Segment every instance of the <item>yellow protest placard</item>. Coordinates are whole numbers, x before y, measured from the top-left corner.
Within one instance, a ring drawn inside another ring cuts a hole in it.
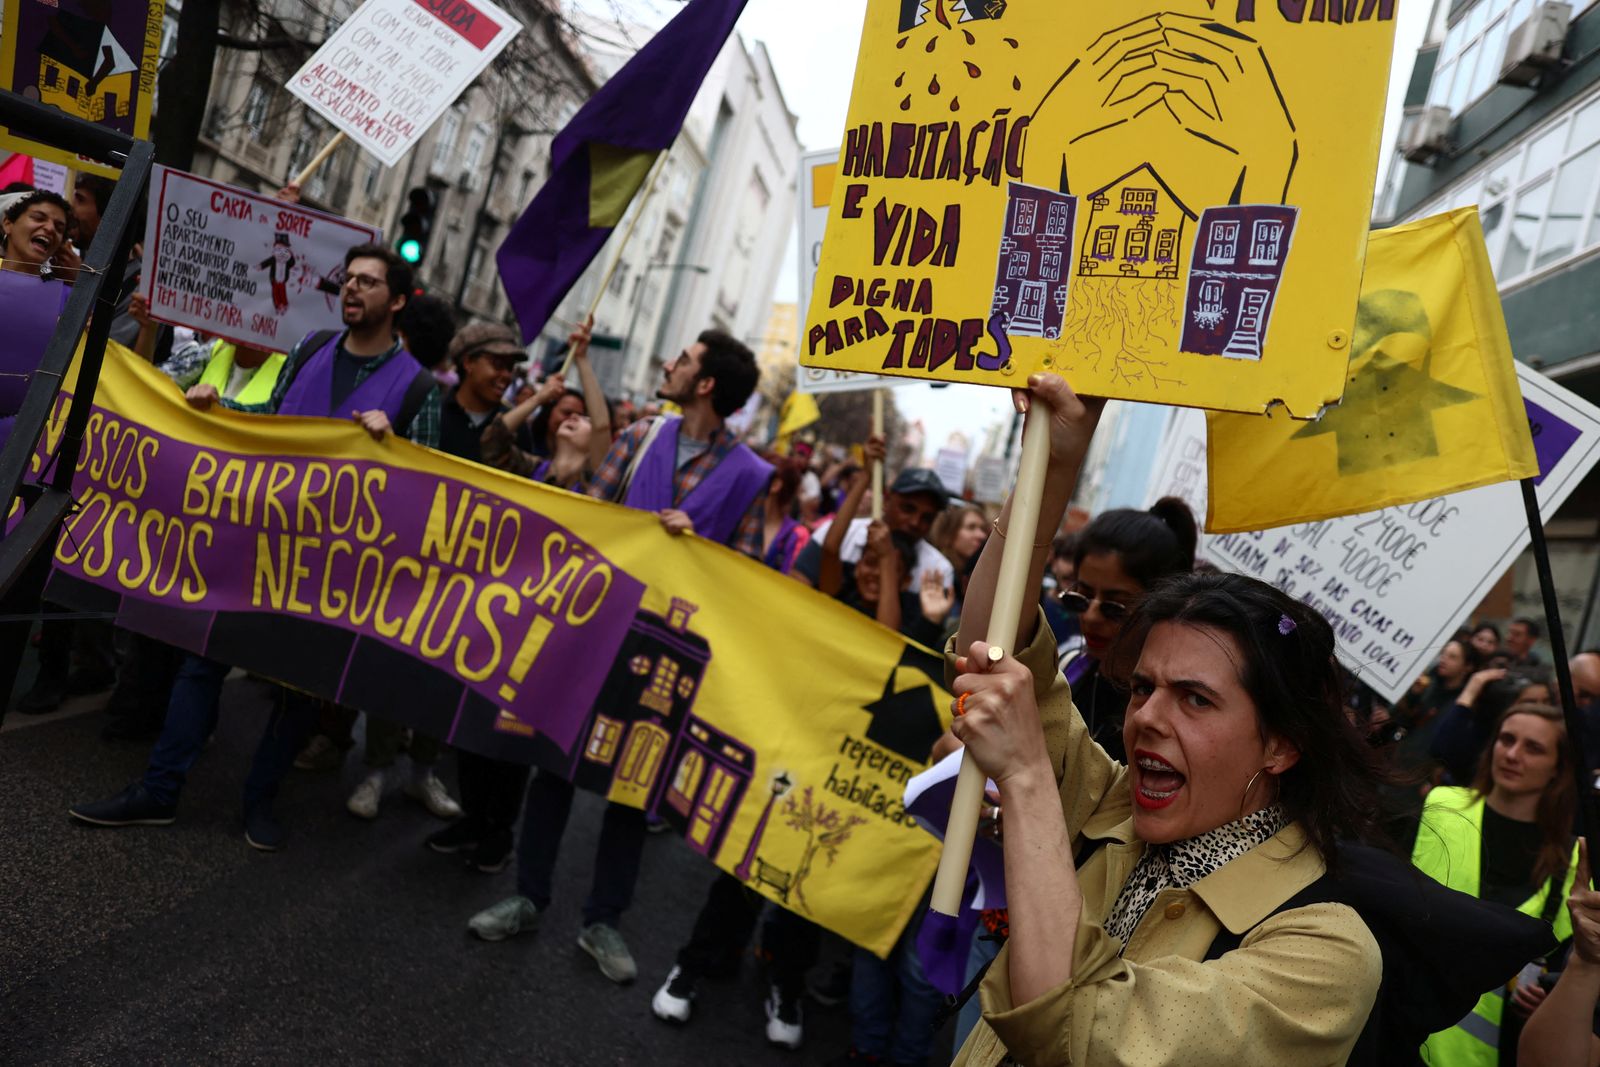
[[[1033,371],[1053,369],[1085,393],[1226,410],[1260,412],[1277,400],[1302,419],[1341,395],[1361,274],[1394,28],[1394,0],[1133,0],[1112,5],[1007,4],[999,0],[870,0],[823,252],[811,302],[801,362],[811,367],[1015,386]]]
[[[0,44],[0,87],[83,120],[140,139],[148,138],[166,4],[161,0],[121,0],[116,4],[86,0],[16,0],[6,6]],[[55,146],[37,143],[0,128],[0,143],[15,151],[114,178],[120,171],[82,158]]]

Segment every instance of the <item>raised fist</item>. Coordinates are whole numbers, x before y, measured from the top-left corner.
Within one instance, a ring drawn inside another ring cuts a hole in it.
[[[1081,196],[1097,192],[1146,162],[1191,212],[1229,203],[1286,203],[1298,152],[1291,114],[1265,52],[1254,39],[1233,27],[1199,16],[1162,12],[1132,22],[1101,35],[1053,86],[1034,115],[1028,134],[1024,181],[1058,189],[1064,177],[1070,193]]]

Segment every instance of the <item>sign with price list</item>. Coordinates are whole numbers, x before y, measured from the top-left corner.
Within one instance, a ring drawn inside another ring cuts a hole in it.
[[[1316,608],[1333,625],[1340,662],[1386,699],[1397,700],[1432,663],[1450,634],[1461,625],[1528,544],[1530,538],[1518,483],[1504,482],[1367,513],[1259,531],[1202,536],[1198,555],[1221,568],[1262,579]],[[1520,362],[1516,367],[1541,472],[1535,483],[1541,515],[1547,522],[1600,458],[1600,410]],[[1195,436],[1204,434],[1202,416],[1185,412],[1189,425],[1168,432],[1168,454],[1192,468]],[[1156,482],[1167,492],[1186,480],[1164,478],[1159,471]]]
[[[521,29],[519,22],[487,0],[368,0],[338,28],[288,83],[287,89],[387,166],[394,166]]]

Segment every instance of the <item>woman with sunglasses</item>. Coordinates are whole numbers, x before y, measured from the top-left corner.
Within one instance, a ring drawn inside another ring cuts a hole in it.
[[[1075,704],[1087,722],[1092,737],[1114,758],[1125,762],[1122,740],[1122,712],[1128,697],[1101,675],[1100,664],[1148,588],[1164,577],[1193,570],[1198,533],[1195,517],[1185,502],[1175,497],[1162,498],[1147,510],[1117,509],[1101,513],[1080,534],[1076,546],[1074,580],[1057,595],[1062,608],[1077,617],[1084,644],[1080,652],[1062,664]]]

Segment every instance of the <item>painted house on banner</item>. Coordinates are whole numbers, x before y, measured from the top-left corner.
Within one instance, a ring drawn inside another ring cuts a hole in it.
[[[1079,260],[1078,275],[1088,277],[1176,279],[1186,226],[1196,221],[1196,216],[1146,163],[1133,170],[1084,198],[1090,213]]]
[[[657,812],[682,833],[695,849],[713,858],[754,770],[755,756],[749,747],[691,714],[711,659],[710,645],[689,627],[697,605],[675,597],[666,618],[648,611],[638,611],[600,689],[586,734],[562,768],[563,775],[580,787],[606,795],[611,800]]]
[[[107,26],[97,20],[63,11],[52,16],[49,28],[40,46],[39,100],[43,103],[92,122],[99,122],[108,117],[127,117],[137,87],[138,67]]]

